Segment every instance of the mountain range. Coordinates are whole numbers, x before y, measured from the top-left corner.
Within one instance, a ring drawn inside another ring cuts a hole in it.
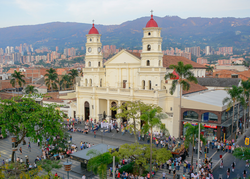
[[[248,49],[250,45],[250,18],[235,18],[231,17],[223,18],[208,18],[192,17],[185,19],[183,19],[177,16],[167,16],[163,17],[153,17],[162,29],[163,45],[163,49],[170,47],[176,47],[181,48],[195,46],[200,46],[203,48],[208,45],[216,49],[217,47],[224,46],[232,46],[239,49]],[[49,23],[36,25],[14,26],[12,27],[0,28],[0,47],[4,48],[7,46],[18,46],[23,43],[32,44],[36,49],[42,46],[46,46],[54,50],[55,46],[59,46],[59,50],[65,47],[77,47],[84,46],[86,42],[86,35],[91,27],[92,24],[68,22],[53,22]],[[142,17],[131,21],[127,21],[119,25],[95,25],[102,37],[101,36],[103,45],[115,45],[119,48],[141,49],[141,41],[143,29],[150,17]]]

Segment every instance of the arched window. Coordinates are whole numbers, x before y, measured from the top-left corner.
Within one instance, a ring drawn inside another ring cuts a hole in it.
[[[100,62],[98,62],[98,67],[100,67]]]
[[[91,66],[91,62],[89,60],[88,65],[90,68]]]
[[[203,113],[202,116],[202,122],[217,121],[218,121],[218,116],[215,114],[211,112],[205,112],[207,113]]]
[[[150,51],[151,49],[151,45],[147,45],[147,51]]]
[[[88,85],[92,86],[92,79],[90,79],[89,82],[90,84]]]
[[[145,89],[145,80],[142,80],[142,89]]]
[[[198,113],[197,113],[193,111],[185,111],[183,114],[183,119],[186,120],[194,120],[198,121]]]
[[[102,79],[100,79],[100,87],[102,87]]]
[[[151,90],[151,81],[149,80],[148,82],[149,90]]]
[[[85,79],[85,86],[88,86],[88,81],[89,80]]]
[[[150,60],[147,60],[146,63],[147,66],[150,66]]]

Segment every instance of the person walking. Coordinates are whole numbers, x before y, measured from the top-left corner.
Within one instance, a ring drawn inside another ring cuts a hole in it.
[[[232,168],[232,172],[234,172],[235,167],[236,163],[234,162],[231,164]]]
[[[245,169],[243,172],[243,179],[247,178],[246,177],[247,171]]]
[[[38,141],[38,148],[40,145],[40,139],[38,139],[37,143]]]
[[[22,154],[22,147],[20,147],[19,149],[21,156]]]
[[[227,178],[231,177],[230,176],[230,168],[228,168],[227,173]]]
[[[31,145],[29,141],[28,146],[28,148],[31,153]]]
[[[166,179],[166,173],[163,171],[162,175],[162,179]]]
[[[94,138],[96,138],[96,130],[94,130]]]

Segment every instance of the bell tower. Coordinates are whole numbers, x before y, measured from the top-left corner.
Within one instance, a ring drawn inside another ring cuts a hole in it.
[[[157,26],[159,25],[157,23],[153,18],[153,11],[151,11],[151,18],[143,29],[142,47],[141,60],[141,66],[144,67],[163,67],[162,60],[163,55],[162,50],[162,45],[161,28]]]
[[[102,68],[103,66],[103,57],[102,50],[101,35],[95,27],[94,25],[94,21],[93,20],[93,25],[89,32],[86,36],[87,36],[87,41],[85,45],[86,47],[85,65],[86,68]]]

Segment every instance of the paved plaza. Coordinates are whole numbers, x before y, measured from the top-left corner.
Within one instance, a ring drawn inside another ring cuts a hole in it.
[[[121,135],[121,132],[117,133],[115,132],[107,133],[103,134],[103,133],[99,131],[95,139],[92,131],[88,134],[83,134],[78,132],[70,133],[72,136],[72,143],[77,145],[79,149],[81,141],[90,143],[91,145],[95,145],[100,143],[104,143],[110,145],[119,146],[125,143],[134,143],[134,136],[127,133],[128,134]],[[213,170],[214,178],[219,179],[220,174],[222,175],[223,179],[226,178],[226,169],[231,167],[232,162],[235,161],[236,163],[236,167],[235,172],[231,174],[230,178],[236,178],[239,173],[242,178],[242,173],[245,168],[245,161],[236,159],[230,154],[221,151],[217,152],[217,150],[210,147],[209,153],[207,155],[208,158],[212,157],[213,163]],[[42,152],[36,143],[31,143],[31,153],[28,149],[28,146],[21,143],[18,147],[22,147],[23,151],[22,155],[18,150],[16,153],[16,157],[22,158],[25,162],[25,155],[29,156],[29,161],[33,164],[37,155],[41,156]],[[0,140],[0,145],[1,155],[0,160],[5,160],[11,158],[11,137],[9,137]],[[70,178],[81,178],[83,173],[80,169],[80,163],[76,161],[68,159],[73,163],[72,166],[73,171],[70,172]],[[167,172],[167,179],[173,178],[173,174],[168,174],[168,169],[160,169],[156,174],[154,178],[160,179],[163,171]],[[63,178],[67,175],[63,168],[51,171],[53,174],[58,173],[59,176]],[[224,158],[224,168],[220,169],[218,165],[220,157],[222,154]],[[243,145],[244,147],[243,135],[237,141],[240,146]],[[190,146],[189,152],[189,156],[186,160],[191,163],[191,158],[192,150]],[[183,167],[181,166],[179,171],[176,172],[182,177],[183,175]],[[197,159],[197,155],[194,151],[194,164]],[[26,142],[29,143],[29,138],[25,138]],[[61,164],[67,160],[66,159],[61,160]],[[248,130],[247,135],[248,137],[250,134],[250,130]],[[200,157],[204,159],[204,152]],[[140,141],[140,143],[146,143],[146,141]],[[97,176],[93,176],[90,178],[98,178]],[[77,126],[82,128],[82,124]],[[204,145],[202,150],[204,151]]]

